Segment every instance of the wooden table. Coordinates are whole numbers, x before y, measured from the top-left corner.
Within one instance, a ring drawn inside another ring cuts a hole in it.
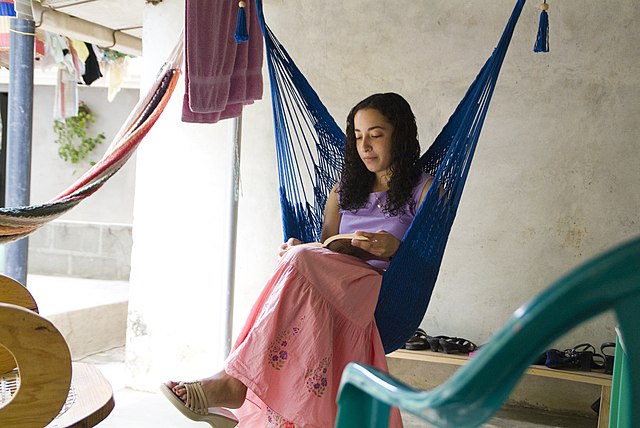
[[[112,387],[99,370],[90,364],[73,362],[72,367],[72,385],[69,397],[61,413],[45,428],[80,428],[93,427],[105,419],[113,409],[115,404]]]
[[[81,428],[93,427],[105,419],[114,408],[114,399],[111,385],[97,368],[91,365],[83,363],[72,363],[72,382],[66,402],[57,417],[46,426],[46,428]],[[3,394],[0,398],[0,404],[11,399],[18,389],[19,381],[19,373],[15,370],[2,375]],[[23,421],[27,426],[29,422]]]

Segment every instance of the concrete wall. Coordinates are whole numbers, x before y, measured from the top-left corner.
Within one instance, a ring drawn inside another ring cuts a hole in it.
[[[132,229],[131,224],[102,223],[79,221],[68,221],[58,220],[47,224],[29,238],[29,273],[42,275],[100,279],[125,281],[129,279],[132,241]],[[131,182],[128,190],[132,190],[135,183]]]
[[[532,53],[539,16],[537,2],[527,3],[513,38],[485,125],[450,239],[439,278],[423,327],[431,334],[457,335],[482,344],[503,324],[513,311],[567,270],[608,247],[640,233],[640,195],[635,188],[640,181],[637,116],[640,87],[637,75],[639,36],[632,26],[640,17],[640,6],[630,0],[616,1],[603,8],[584,1],[551,3],[551,53]],[[154,388],[159,380],[207,375],[220,368],[224,291],[225,227],[229,165],[228,124],[192,125],[179,122],[182,92],[182,85],[138,154],[130,307],[127,351],[133,386]],[[415,109],[424,150],[433,141],[497,42],[515,1],[479,2],[382,2],[373,0],[308,2],[265,1],[265,12],[272,27],[341,125],[351,105],[373,92],[395,91],[405,95]],[[234,329],[237,334],[254,300],[274,266],[281,236],[269,94],[246,110],[244,115]],[[145,8],[145,79],[150,82],[170,50],[182,25],[183,5],[175,1]],[[562,348],[588,341],[596,345],[614,338],[615,319],[609,313],[575,329],[554,344]],[[180,211],[162,212],[156,207],[168,199],[178,202]]]

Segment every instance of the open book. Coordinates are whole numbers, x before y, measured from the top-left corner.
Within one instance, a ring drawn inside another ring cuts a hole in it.
[[[367,260],[378,259],[378,257],[360,248],[356,247],[351,244],[352,239],[364,241],[370,240],[366,236],[357,235],[354,233],[348,233],[346,234],[340,234],[334,235],[328,238],[323,242],[316,242],[301,244],[302,245],[327,248],[335,252],[354,256],[366,261]]]

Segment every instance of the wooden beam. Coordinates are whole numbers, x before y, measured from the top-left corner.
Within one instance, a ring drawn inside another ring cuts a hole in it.
[[[73,39],[77,39],[102,47],[113,49],[120,52],[136,56],[142,56],[142,39],[123,32],[116,29],[116,30],[69,15],[50,8],[43,7],[39,2],[33,2],[34,16],[37,28],[68,37]]]

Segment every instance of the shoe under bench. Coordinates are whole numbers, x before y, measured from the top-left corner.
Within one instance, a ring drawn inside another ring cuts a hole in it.
[[[525,372],[526,375],[537,376],[558,379],[574,382],[597,385],[601,386],[601,392],[599,413],[598,420],[598,428],[607,428],[609,420],[610,404],[612,381],[612,376],[607,374],[574,370],[558,369],[552,369],[545,366],[531,365]],[[387,358],[393,358],[438,364],[455,365],[462,366],[471,358],[467,355],[461,354],[450,354],[434,352],[427,350],[410,350],[400,349],[387,355]]]

